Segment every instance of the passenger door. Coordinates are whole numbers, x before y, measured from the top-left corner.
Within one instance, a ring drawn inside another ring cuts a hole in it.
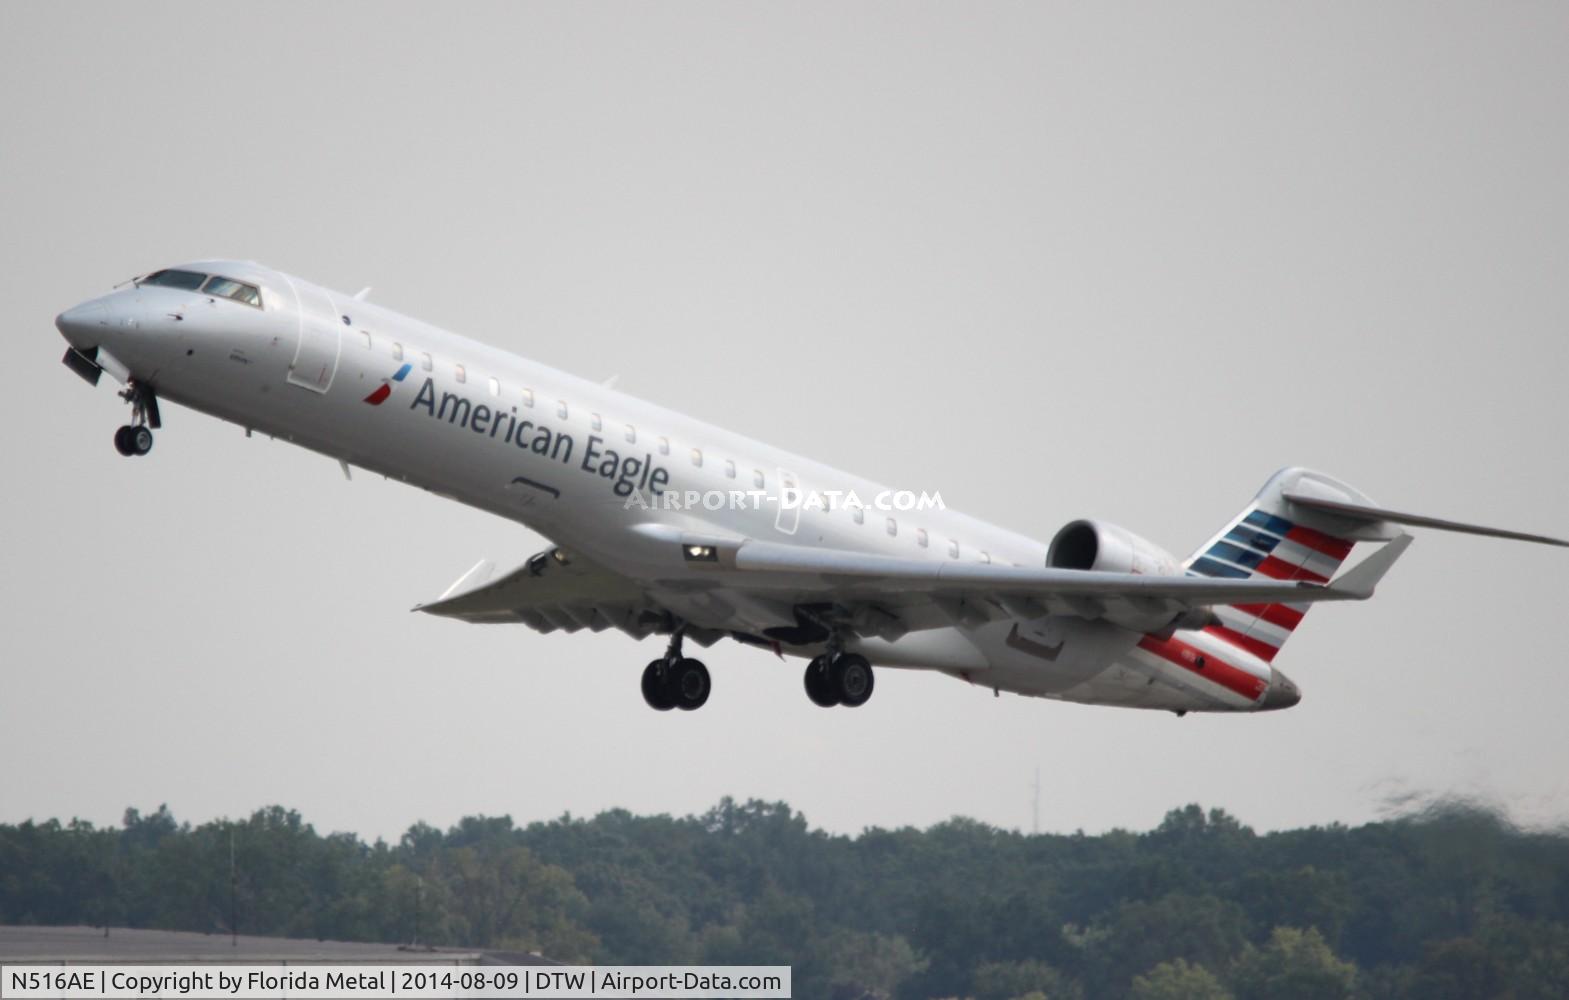
[[[341,350],[342,323],[335,304],[324,290],[302,282],[294,285],[299,313],[299,339],[296,354],[287,374],[288,383],[319,393],[325,393],[333,381]]]

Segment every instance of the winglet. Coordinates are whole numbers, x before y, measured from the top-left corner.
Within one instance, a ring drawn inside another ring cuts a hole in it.
[[[421,611],[441,603],[454,595],[467,592],[489,581],[494,572],[495,566],[494,562],[488,559],[482,559],[444,591],[436,600],[415,605],[410,611]]]
[[[1401,534],[1337,579],[1328,585],[1328,589],[1346,594],[1351,599],[1364,600],[1373,596],[1377,584],[1414,540],[1410,534]]]

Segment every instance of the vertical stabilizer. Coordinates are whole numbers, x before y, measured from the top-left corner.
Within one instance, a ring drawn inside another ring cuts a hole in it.
[[[1392,536],[1378,526],[1347,520],[1292,504],[1284,494],[1305,494],[1370,506],[1372,502],[1357,490],[1329,476],[1296,467],[1280,471],[1264,485],[1252,502],[1186,562],[1186,569],[1194,575],[1241,579],[1260,577],[1283,581],[1327,584],[1350,553],[1356,540],[1384,540]],[[1218,623],[1205,630],[1270,662],[1289,638],[1308,610],[1308,604],[1271,603],[1215,607]]]

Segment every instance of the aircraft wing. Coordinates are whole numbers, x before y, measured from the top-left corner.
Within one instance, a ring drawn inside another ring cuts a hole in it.
[[[627,577],[557,548],[536,554],[521,567],[498,578],[494,576],[494,564],[487,560],[479,563],[435,601],[414,606],[413,610],[474,623],[521,623],[546,633],[558,630],[573,631],[585,628],[598,632],[613,626],[641,639],[665,621],[665,613],[649,601],[642,587]]]
[[[857,633],[892,638],[909,631],[1011,618],[1028,620],[1048,613],[1106,620],[1153,632],[1182,620],[1202,620],[1212,606],[1261,603],[1307,603],[1364,599],[1413,539],[1403,534],[1327,585],[1253,578],[1171,577],[906,559],[839,550],[792,546],[756,540],[685,539],[686,573],[679,578],[638,582],[559,548],[538,554],[518,569],[495,579],[491,562],[481,562],[438,599],[413,610],[475,623],[524,623],[541,632],[618,629],[638,638],[668,630],[675,614],[690,624],[689,634],[706,646],[727,631],[794,641],[795,607],[807,606],[849,625]]]
[[[1231,579],[1196,576],[1161,576],[902,559],[846,551],[795,547],[762,542],[745,542],[735,552],[735,568],[749,573],[817,576],[836,586],[910,589],[991,596],[1014,595],[1066,600],[1072,598],[1165,600],[1188,606],[1262,602],[1306,603],[1339,600],[1362,600],[1372,596],[1374,585],[1410,543],[1410,536],[1402,536],[1329,585],[1262,579]]]
[[[1194,576],[1161,576],[904,559],[851,552],[789,546],[769,542],[745,541],[718,565],[733,561],[737,577],[754,585],[768,582],[797,590],[817,590],[824,598],[851,605],[867,600],[908,607],[923,597],[946,612],[949,619],[986,615],[982,605],[993,605],[1015,619],[1050,613],[1128,622],[1168,621],[1218,605],[1266,603],[1306,603],[1368,599],[1376,585],[1413,539],[1403,534],[1327,585],[1262,579],[1229,579]]]

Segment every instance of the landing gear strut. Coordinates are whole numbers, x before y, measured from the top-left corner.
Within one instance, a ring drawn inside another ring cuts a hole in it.
[[[651,708],[661,711],[677,708],[687,711],[695,710],[705,704],[711,691],[711,682],[708,670],[701,661],[682,656],[682,639],[685,626],[681,625],[673,631],[665,656],[649,662],[642,675],[641,685],[644,699]]]
[[[122,455],[129,457],[145,455],[151,450],[153,443],[152,430],[162,426],[156,396],[150,388],[132,380],[119,395],[133,407],[132,423],[118,428],[114,436],[115,449]]]
[[[831,648],[829,652],[812,659],[806,667],[804,684],[809,700],[822,708],[837,706],[858,707],[866,703],[872,695],[874,684],[874,673],[868,660],[858,654],[841,652]]]

